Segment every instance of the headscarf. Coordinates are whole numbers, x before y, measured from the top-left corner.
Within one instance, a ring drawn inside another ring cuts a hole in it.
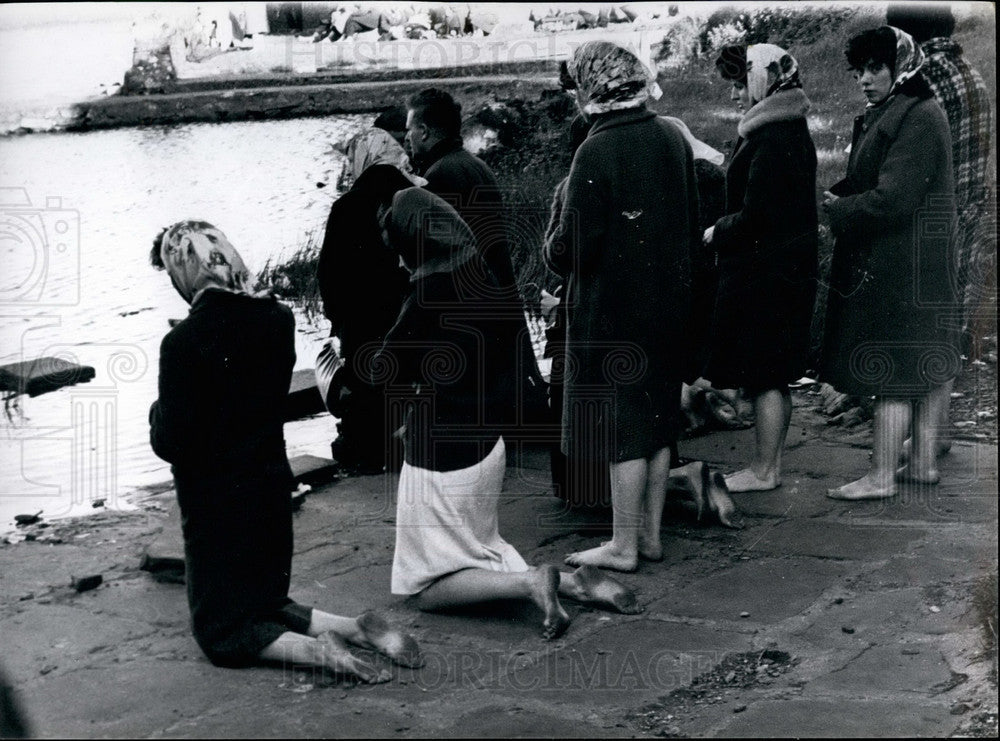
[[[706,160],[718,166],[722,164],[725,158],[724,154],[713,148],[709,145],[695,137],[685,123],[679,118],[664,116],[664,118],[674,124],[680,130],[684,137],[692,148],[693,156],[695,160],[701,159]]]
[[[349,161],[354,179],[357,180],[365,170],[374,165],[381,164],[394,166],[415,185],[422,187],[428,183],[425,179],[415,174],[406,152],[390,134],[382,129],[372,128],[353,137],[347,144],[344,151]]]
[[[886,99],[893,97],[906,82],[918,74],[925,60],[925,56],[921,48],[909,34],[893,26],[886,26],[895,34],[896,44],[895,80]]]
[[[658,99],[662,93],[651,70],[627,49],[608,41],[588,41],[577,47],[567,65],[567,70],[575,85],[581,100],[583,112],[590,115],[606,113],[611,111],[641,107],[648,98]]]
[[[204,289],[215,288],[237,293],[249,293],[251,275],[240,255],[221,231],[210,223],[196,220],[186,220],[177,223],[167,229],[160,241],[160,257],[177,291],[191,305]]]
[[[746,50],[746,66],[747,86],[751,104],[759,103],[774,92],[801,87],[796,61],[787,51],[773,44],[751,44]]]
[[[411,283],[432,274],[454,272],[471,262],[477,255],[473,233],[454,208],[444,200],[430,192],[418,187],[412,187],[398,191],[393,197],[391,207],[382,217],[382,224],[389,246],[401,255],[411,273]]]

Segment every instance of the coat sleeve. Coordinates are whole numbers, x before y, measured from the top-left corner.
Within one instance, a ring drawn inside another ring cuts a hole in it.
[[[713,247],[720,252],[751,250],[784,219],[787,202],[788,182],[781,174],[803,166],[795,158],[789,147],[774,137],[765,135],[755,139],[744,198],[738,210],[724,216],[716,222],[713,238]]]
[[[427,312],[420,309],[420,303],[415,293],[411,294],[404,303],[396,322],[386,334],[382,347],[375,355],[369,368],[369,380],[375,386],[419,384],[422,379],[422,368],[424,356],[433,346],[433,342],[428,339],[428,331],[433,331],[433,326],[428,326],[432,321]]]
[[[558,224],[545,243],[543,257],[546,264],[553,272],[564,277],[593,262],[606,238],[609,196],[606,175],[600,164],[597,150],[585,142],[576,153],[571,167],[565,192],[565,198]]]
[[[158,398],[151,407],[149,416],[150,428],[150,443],[157,456],[171,464],[189,466],[202,462],[208,448],[209,420],[205,418],[208,406],[200,400],[204,384],[199,381],[199,358],[196,350],[187,346],[174,331],[166,335],[161,343],[158,388]]]
[[[903,121],[895,138],[889,146],[878,174],[878,181],[874,188],[858,194],[844,196],[832,202],[825,207],[833,232],[839,234],[849,229],[878,230],[888,226],[899,226],[909,223],[917,209],[924,205],[928,185],[934,178],[949,147],[941,137],[939,122],[934,119],[932,111],[918,106],[913,108]]]

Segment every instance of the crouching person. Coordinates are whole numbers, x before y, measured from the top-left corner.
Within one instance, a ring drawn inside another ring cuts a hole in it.
[[[419,665],[419,650],[413,638],[392,630],[381,616],[368,612],[357,618],[340,617],[295,603],[288,596],[293,546],[291,491],[294,485],[285,450],[282,412],[294,363],[294,315],[273,298],[251,295],[249,271],[223,233],[204,221],[181,221],[156,236],[151,254],[152,265],[166,270],[177,292],[190,304],[190,314],[164,337],[160,349],[159,397],[150,409],[151,445],[158,456],[171,463],[182,518],[188,599],[196,641],[213,664],[234,668],[272,661],[321,667],[333,673],[353,675],[366,682],[386,681],[389,674],[351,655],[346,644],[380,651],[399,664]]]

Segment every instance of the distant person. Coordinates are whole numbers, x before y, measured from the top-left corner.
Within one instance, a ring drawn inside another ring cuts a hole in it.
[[[497,179],[487,164],[464,149],[461,133],[461,106],[445,91],[429,87],[408,100],[407,140],[415,168],[428,181],[427,188],[453,206],[474,234],[476,248],[497,279],[496,310],[505,316],[508,333],[505,340],[519,359],[518,397],[524,402],[517,409],[518,417],[511,421],[516,427],[545,409],[545,390],[535,357],[513,266],[506,229],[503,198]]]
[[[386,467],[395,468],[391,430],[387,429],[386,410],[381,390],[367,382],[367,372],[358,372],[359,365],[380,347],[389,328],[393,325],[408,291],[409,275],[383,242],[378,217],[379,209],[387,205],[397,191],[427,182],[414,174],[403,148],[385,131],[373,128],[354,137],[346,148],[348,167],[353,179],[351,189],[335,201],[328,217],[316,275],[325,314],[331,325],[331,337],[339,338],[340,354],[344,364],[333,378],[334,365],[317,363],[317,380],[328,409],[339,418],[338,435],[331,447],[332,456],[345,473],[378,474]]]
[[[920,44],[925,57],[921,72],[948,118],[951,137],[957,217],[955,282],[961,307],[963,353],[975,358],[979,340],[983,333],[981,307],[993,305],[987,316],[993,317],[996,309],[996,224],[993,211],[993,190],[990,178],[990,156],[993,133],[993,117],[988,89],[979,74],[964,58],[962,47],[950,38],[956,22],[947,3],[925,4],[889,5],[887,12],[887,23],[908,33]],[[951,443],[949,417],[950,389],[938,426],[937,455],[950,451]]]
[[[150,442],[156,455],[171,463],[182,521],[187,591],[195,639],[210,661],[218,666],[241,667],[268,661],[321,667],[335,673],[353,674],[365,682],[384,681],[388,676],[349,653],[346,643],[382,651],[397,663],[420,664],[418,647],[412,638],[391,629],[382,617],[369,611],[357,618],[341,617],[298,604],[288,598],[293,548],[291,490],[295,483],[286,457],[282,415],[295,359],[293,313],[273,298],[251,295],[250,275],[239,254],[219,229],[204,221],[181,221],[157,235],[150,256],[154,266],[166,270],[177,292],[191,307],[189,315],[165,335],[160,348],[159,397],[150,410]]]
[[[939,478],[936,462],[936,433],[950,385],[961,365],[956,334],[943,321],[955,300],[950,274],[954,209],[950,135],[947,119],[920,71],[925,55],[909,34],[887,25],[851,37],[845,54],[867,104],[864,114],[856,119],[846,177],[824,193],[823,208],[836,239],[831,268],[821,371],[824,380],[846,394],[875,397],[873,456],[869,472],[860,479],[828,491],[830,498],[848,500],[882,499],[895,496],[897,481],[934,485]],[[897,472],[903,440],[911,432],[914,444],[908,466]]]
[[[806,371],[818,265],[818,222],[815,191],[817,158],[806,120],[811,104],[802,89],[797,63],[786,50],[772,44],[726,45],[715,63],[722,78],[732,83],[732,98],[744,113],[738,125],[738,138],[727,173],[726,214],[704,232],[704,244],[717,255],[719,275],[708,364],[704,374],[716,388],[742,388],[753,400],[755,419],[755,450],[749,466],[726,477],[727,488],[733,493],[771,490],[781,485],[781,458],[793,410],[789,386]]]
[[[691,305],[691,265],[700,244],[698,202],[692,151],[678,127],[647,109],[646,102],[656,89],[652,74],[633,53],[611,42],[591,41],[578,46],[568,64],[580,111],[593,122],[589,134],[573,158],[559,223],[545,243],[544,256],[547,266],[566,280],[567,334],[565,393],[562,426],[563,451],[568,457],[589,456],[609,462],[613,516],[612,541],[566,557],[567,563],[628,571],[636,570],[639,558],[662,559],[660,529],[672,447],[677,440],[681,384],[689,372],[687,353],[675,350],[686,346]]]
[[[491,293],[497,281],[476,250],[473,233],[449,204],[423,189],[411,188],[397,192],[383,221],[386,238],[411,275],[411,291],[372,368],[373,378],[382,378],[388,396],[403,404],[405,461],[400,474],[397,499],[396,536],[391,588],[394,595],[412,595],[418,609],[435,610],[497,600],[530,599],[543,611],[542,636],[552,640],[565,631],[570,621],[559,596],[594,602],[624,612],[639,612],[632,594],[591,566],[563,575],[552,565],[532,568],[498,532],[498,506],[506,465],[506,448],[498,421],[512,402],[516,360],[500,340],[504,329],[492,318]]]

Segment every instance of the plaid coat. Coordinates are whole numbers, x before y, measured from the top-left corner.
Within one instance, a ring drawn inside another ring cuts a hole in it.
[[[995,235],[990,228],[991,196],[989,178],[989,165],[993,120],[987,88],[979,74],[963,59],[961,46],[949,38],[940,37],[928,40],[921,46],[926,56],[922,72],[947,117],[950,129],[958,222],[956,238],[957,277],[956,286],[966,317],[985,296],[985,280],[995,260]]]

